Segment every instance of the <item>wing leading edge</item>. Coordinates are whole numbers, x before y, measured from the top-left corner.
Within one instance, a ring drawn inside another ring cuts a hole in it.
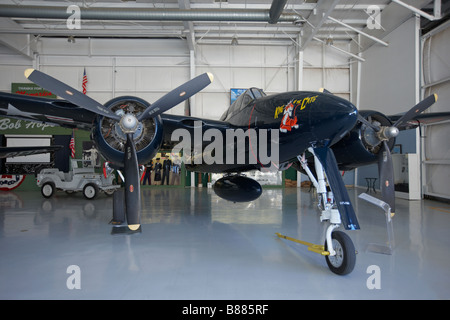
[[[87,130],[91,129],[93,120],[95,116],[92,112],[83,109],[67,101],[58,99],[51,99],[14,94],[0,92],[0,116],[30,121],[38,122],[70,128],[77,128]]]

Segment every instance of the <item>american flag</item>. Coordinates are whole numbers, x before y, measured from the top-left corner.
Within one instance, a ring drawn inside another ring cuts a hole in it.
[[[72,132],[72,135],[70,141],[69,147],[71,151],[71,157],[74,158],[75,158],[75,147],[74,132]]]
[[[88,81],[87,78],[86,71],[84,67],[84,71],[82,83],[82,88],[83,94],[86,94],[87,92],[86,86]]]

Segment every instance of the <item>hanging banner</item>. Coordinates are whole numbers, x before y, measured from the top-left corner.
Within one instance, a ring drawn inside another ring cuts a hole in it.
[[[11,93],[20,94],[30,96],[32,96],[50,98],[56,98],[57,96],[37,85],[32,83],[12,83],[11,86]]]

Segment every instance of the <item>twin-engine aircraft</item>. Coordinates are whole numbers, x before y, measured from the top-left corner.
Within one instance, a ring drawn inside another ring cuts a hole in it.
[[[432,95],[395,120],[375,111],[358,111],[351,103],[324,90],[320,92],[289,92],[268,96],[262,90],[255,88],[249,89],[234,102],[218,121],[163,113],[202,90],[214,80],[210,73],[202,74],[168,93],[152,104],[140,98],[131,96],[118,97],[102,104],[51,76],[34,69],[27,69],[24,74],[28,79],[66,100],[40,98],[4,93],[0,93],[0,115],[91,131],[91,137],[99,151],[111,167],[123,171],[125,186],[114,194],[113,223],[117,225],[127,224],[131,231],[140,232],[140,188],[139,165],[149,162],[161,148],[171,148],[182,152],[187,169],[199,172],[224,173],[224,177],[215,182],[214,191],[220,196],[231,201],[252,201],[262,194],[261,184],[241,174],[250,170],[283,170],[291,165],[310,177],[320,196],[321,220],[329,223],[323,253],[330,268],[336,274],[346,274],[352,271],[355,264],[355,251],[352,241],[344,232],[334,230],[342,224],[346,230],[356,230],[360,227],[339,170],[346,170],[373,163],[378,161],[383,200],[395,211],[393,170],[390,151],[400,130],[417,127],[421,113],[436,101],[437,95]],[[428,122],[450,117],[450,113],[422,115]],[[334,202],[328,197],[327,182],[334,196]]]

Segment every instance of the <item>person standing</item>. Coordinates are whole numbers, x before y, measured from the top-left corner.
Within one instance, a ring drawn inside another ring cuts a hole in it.
[[[146,170],[144,175],[143,182],[142,184],[145,185],[146,183],[146,181],[148,181],[148,185],[151,185],[151,173],[153,169],[153,160],[151,160],[146,166]]]
[[[162,166],[160,162],[160,158],[157,158],[156,160],[157,162],[154,167],[155,176],[154,177],[154,183],[155,185],[159,185],[161,180],[161,172]]]
[[[172,163],[172,161],[168,158],[166,158],[163,163],[163,170],[162,183],[160,184],[164,185],[164,182],[166,178],[167,183],[165,184],[169,185],[169,181],[170,171]]]

